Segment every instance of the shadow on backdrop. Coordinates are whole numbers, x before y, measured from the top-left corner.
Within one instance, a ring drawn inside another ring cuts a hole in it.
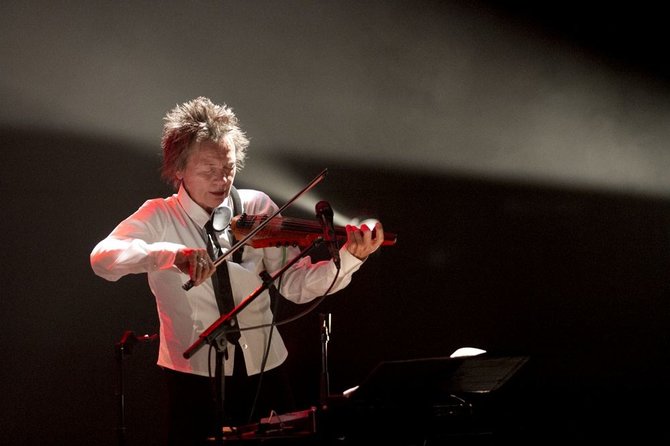
[[[557,433],[567,438],[636,435],[643,431],[664,435],[660,423],[668,410],[649,411],[650,404],[667,399],[670,363],[668,293],[670,207],[665,200],[600,192],[478,179],[450,174],[430,175],[401,168],[382,171],[370,166],[358,168],[330,159],[282,159],[307,179],[327,166],[330,174],[318,191],[336,209],[378,217],[388,230],[398,234],[398,244],[375,253],[348,288],[326,300],[315,312],[281,328],[288,345],[298,402],[308,407],[318,402],[320,357],[319,312],[333,314],[330,354],[331,393],[337,394],[361,382],[376,365],[383,361],[445,356],[462,345],[474,345],[495,353],[528,355],[532,361],[525,378],[535,398],[526,415],[537,433]],[[3,443],[12,444],[116,445],[117,410],[115,344],[125,330],[147,335],[158,331],[155,305],[144,276],[128,276],[113,284],[93,275],[87,259],[93,246],[146,199],[172,193],[159,179],[159,148],[133,147],[125,142],[2,128],[5,173],[0,181],[6,266],[2,271],[3,290],[0,333],[6,358],[1,370]],[[157,345],[148,344],[136,349],[126,362],[128,444],[161,444],[164,433],[162,385],[155,362]],[[282,311],[297,311],[289,304]]]

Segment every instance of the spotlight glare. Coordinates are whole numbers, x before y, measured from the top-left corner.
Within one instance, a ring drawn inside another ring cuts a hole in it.
[[[349,224],[356,226],[360,228],[362,225],[366,225],[369,229],[373,229],[375,226],[379,221],[377,219],[369,217],[355,217],[350,220]]]

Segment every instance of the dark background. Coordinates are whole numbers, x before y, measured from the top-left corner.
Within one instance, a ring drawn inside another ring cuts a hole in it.
[[[233,106],[252,140],[247,168],[238,175],[237,186],[264,189],[281,205],[325,167],[330,171],[313,195],[284,214],[312,219],[315,199],[328,199],[342,224],[348,217],[375,217],[399,237],[396,245],[376,252],[347,287],[301,319],[280,328],[289,347],[296,397],[305,409],[318,402],[320,370],[320,313],[332,313],[333,327],[328,351],[332,393],[360,384],[381,361],[445,356],[462,346],[480,347],[492,354],[530,356],[516,392],[508,392],[501,408],[521,406],[521,432],[542,439],[665,438],[670,358],[668,287],[670,219],[667,143],[668,93],[667,33],[659,11],[641,2],[618,5],[553,1],[539,7],[520,2],[98,2],[7,2],[0,7],[3,111],[0,117],[3,174],[0,178],[3,253],[0,337],[4,356],[0,370],[0,430],[3,444],[117,444],[119,364],[114,347],[125,330],[151,335],[158,330],[155,306],[144,276],[127,276],[113,284],[93,275],[87,258],[93,246],[146,199],[172,193],[158,178],[161,118],[174,104],[202,94]],[[157,344],[138,344],[124,360],[128,444],[160,444],[164,434],[162,381],[155,365]],[[282,315],[296,314],[301,308],[285,305]]]

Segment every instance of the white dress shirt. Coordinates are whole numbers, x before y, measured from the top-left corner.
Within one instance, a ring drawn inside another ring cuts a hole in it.
[[[183,357],[184,352],[199,339],[199,335],[220,318],[211,279],[187,291],[181,287],[190,278],[173,265],[177,251],[186,247],[206,248],[204,227],[211,216],[192,200],[182,186],[177,193],[169,197],[148,200],[133,214],[123,221],[93,249],[90,258],[92,268],[97,275],[113,282],[128,274],[147,273],[150,288],[156,299],[160,325],[160,342],[157,365],[183,372],[207,376],[214,370],[214,363],[208,368],[209,348],[206,344],[188,359]],[[262,283],[258,274],[265,270],[272,275],[301,251],[298,247],[254,249],[245,245],[241,264],[227,262],[234,300],[238,304],[254,292]],[[283,296],[296,303],[306,303],[322,295],[332,283],[337,271],[332,261],[311,262],[310,257],[304,257],[285,272],[280,280],[275,282]],[[270,331],[269,327],[242,331],[239,342],[249,375],[259,373]],[[272,323],[269,293],[265,290],[236,316],[241,329]],[[278,208],[266,193],[242,188],[239,192],[244,212],[250,215],[272,215]],[[346,287],[363,262],[341,247],[341,270],[331,293]],[[275,328],[265,370],[272,369],[284,362],[287,356],[287,350],[280,335]],[[226,375],[232,374],[235,345],[228,345],[229,354],[224,366]],[[224,252],[230,249],[229,231],[220,233],[219,242]],[[228,198],[223,204],[228,205]]]

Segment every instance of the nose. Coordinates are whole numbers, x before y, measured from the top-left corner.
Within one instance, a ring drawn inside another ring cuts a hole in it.
[[[225,172],[220,172],[215,175],[214,176],[214,181],[218,183],[220,183],[227,184],[232,182],[232,177],[229,173]]]

